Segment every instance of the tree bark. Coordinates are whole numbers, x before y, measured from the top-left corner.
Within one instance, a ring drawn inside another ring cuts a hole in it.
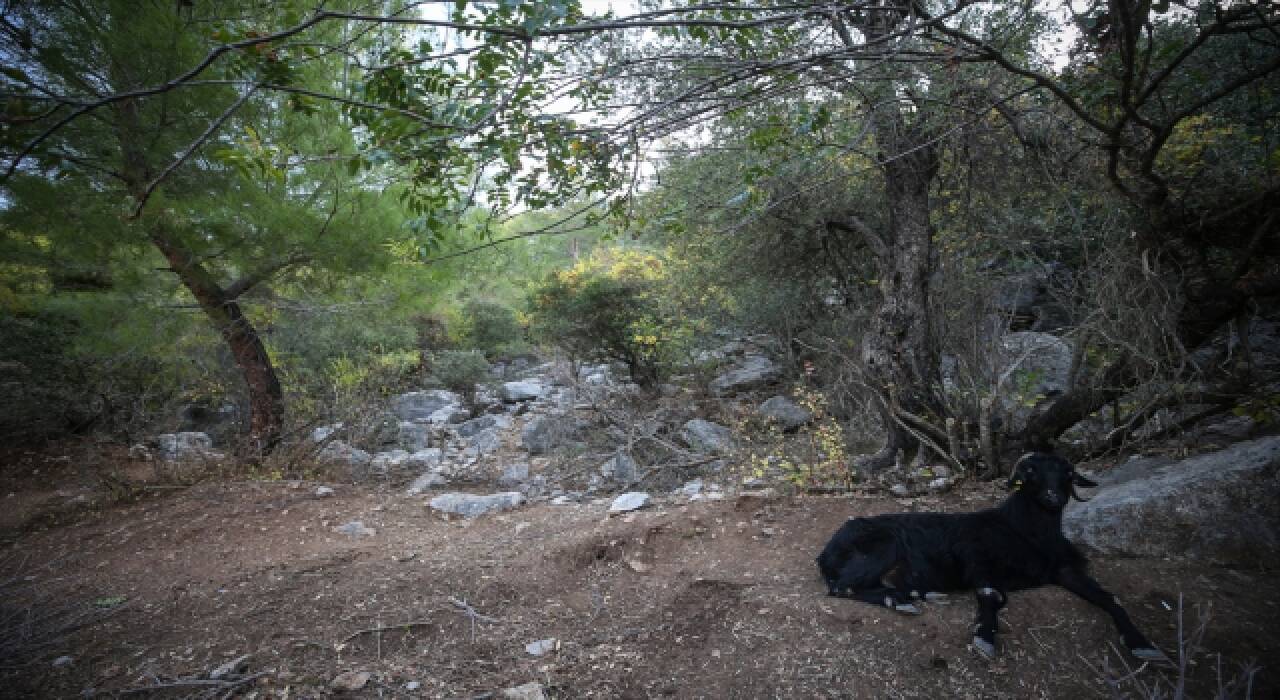
[[[874,472],[892,465],[898,452],[915,450],[920,443],[893,413],[899,408],[923,418],[936,413],[940,405],[935,393],[939,373],[936,343],[930,313],[930,280],[935,267],[929,189],[939,169],[939,158],[926,113],[909,122],[896,96],[897,82],[890,82],[884,104],[876,106],[869,117],[871,134],[879,150],[889,217],[884,236],[863,230],[877,261],[879,302],[862,341],[861,356],[866,382],[878,395],[886,441],[881,451],[860,460],[861,468]],[[847,14],[870,43],[885,40],[908,13],[909,6],[903,2],[900,12],[885,11],[858,16]],[[848,48],[857,47],[840,14],[833,17],[834,32]]]
[[[148,235],[153,243],[167,259],[171,268],[190,292],[227,344],[246,384],[250,407],[249,437],[252,451],[260,455],[267,454],[278,444],[283,429],[284,407],[283,391],[269,355],[255,327],[245,316],[237,300],[229,295],[206,268],[194,260],[190,253],[171,236],[157,220],[148,224]]]
[[[880,299],[862,343],[862,364],[870,385],[880,395],[886,442],[881,451],[863,461],[863,467],[872,471],[890,466],[898,449],[912,450],[919,442],[891,415],[896,406],[922,417],[936,412],[938,405],[933,391],[938,382],[938,361],[929,307],[930,285],[935,256],[932,243],[929,188],[939,166],[936,151],[921,132],[907,127],[905,119],[894,104],[887,115],[875,115],[872,132],[881,150],[889,217],[889,223],[883,246],[877,246]]]

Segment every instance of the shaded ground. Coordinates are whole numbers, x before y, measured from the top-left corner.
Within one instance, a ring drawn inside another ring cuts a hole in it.
[[[63,517],[36,516],[29,503],[40,486],[80,472],[67,461],[60,476],[11,463],[5,471],[3,609],[8,637],[0,686],[14,696],[75,697],[88,690],[107,695],[206,674],[233,658],[250,655],[240,677],[262,674],[233,691],[265,697],[326,697],[333,677],[348,669],[372,674],[358,696],[470,698],[537,680],[551,698],[963,698],[1108,697],[1096,667],[1121,668],[1112,648],[1119,641],[1105,615],[1058,589],[1016,593],[1006,611],[1002,660],[988,664],[966,647],[975,604],[964,594],[915,618],[824,595],[812,558],[838,524],[851,515],[907,509],[968,510],[1000,497],[985,485],[933,500],[900,502],[880,497],[741,498],[709,503],[659,505],[623,518],[605,518],[606,505],[537,506],[472,521],[445,521],[424,508],[425,498],[339,485],[333,497],[317,498],[314,483],[260,482],[219,483],[147,494],[135,502]],[[1271,569],[1231,570],[1181,561],[1095,559],[1094,571],[1126,604],[1141,628],[1168,652],[1177,648],[1176,602],[1213,607],[1205,648],[1222,653],[1224,674],[1250,658],[1263,665],[1253,697],[1274,697],[1280,614]],[[1193,697],[1207,697],[1216,681],[1214,658],[1203,655],[1192,669]],[[377,531],[373,536],[350,537],[332,529],[354,519]],[[558,649],[537,658],[524,645],[548,637],[558,640]],[[226,687],[182,686],[151,693],[169,698]],[[1151,683],[1171,672],[1146,668],[1136,678]]]

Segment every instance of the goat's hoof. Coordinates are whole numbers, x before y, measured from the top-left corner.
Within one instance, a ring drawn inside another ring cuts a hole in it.
[[[996,650],[994,644],[985,640],[978,636],[974,636],[972,644],[976,651],[987,660],[996,660]]]
[[[946,603],[950,601],[950,598],[947,594],[938,592],[926,592],[924,595],[924,600],[931,603]]]
[[[1153,647],[1132,648],[1130,651],[1133,656],[1143,661],[1168,662],[1169,658],[1164,653],[1158,649]]]
[[[911,603],[902,603],[894,605],[894,610],[900,613],[911,615],[919,615],[923,613],[917,606]]]

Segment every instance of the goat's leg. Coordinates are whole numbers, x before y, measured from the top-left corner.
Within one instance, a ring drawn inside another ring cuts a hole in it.
[[[865,589],[843,588],[836,586],[829,591],[830,596],[857,600],[875,605],[881,605],[901,613],[911,615],[918,615],[922,612],[913,602],[909,592],[890,587],[881,587]]]
[[[1115,596],[1101,587],[1099,583],[1086,573],[1076,568],[1069,567],[1058,571],[1058,584],[1092,604],[1104,610],[1110,615],[1126,646],[1133,655],[1139,659],[1160,661],[1167,660],[1165,654],[1158,649],[1139,631]]]
[[[980,586],[977,591],[978,617],[974,627],[973,647],[981,654],[988,659],[994,659],[996,655],[996,636],[998,625],[998,612],[1005,604],[1008,597],[1001,591],[989,586]]]

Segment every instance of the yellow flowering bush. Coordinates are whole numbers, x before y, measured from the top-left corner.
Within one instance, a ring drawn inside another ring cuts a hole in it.
[[[611,249],[582,259],[569,268],[551,273],[530,295],[529,323],[531,334],[541,341],[560,347],[575,358],[600,358],[623,362],[628,366],[634,381],[643,386],[653,387],[685,358],[689,342],[697,328],[688,321],[672,293],[667,262],[657,254],[648,251]]]

